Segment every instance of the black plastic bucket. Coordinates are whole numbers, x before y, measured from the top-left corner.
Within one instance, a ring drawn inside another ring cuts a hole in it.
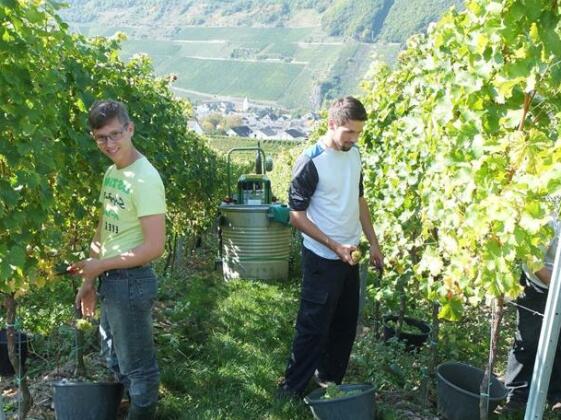
[[[417,328],[420,333],[414,333],[400,332],[398,339],[405,342],[407,351],[411,351],[420,348],[427,340],[431,331],[431,327],[426,322],[410,317],[404,317],[403,320],[404,324]],[[383,317],[384,324],[383,329],[384,342],[396,336],[396,329],[387,322],[392,322],[397,323],[400,317],[396,315],[387,315]]]
[[[447,362],[437,366],[437,402],[439,411],[447,420],[475,420],[480,418],[479,402],[480,400],[480,387],[485,371],[467,364],[456,362]],[[506,398],[507,394],[507,389],[496,377],[492,376],[491,381],[489,404],[489,412],[493,412],[500,402]]]
[[[0,329],[0,376],[12,376],[15,372],[9,358],[7,343],[7,334],[6,329]],[[20,355],[20,361],[22,369],[24,372],[28,351],[27,345],[28,339],[26,334],[18,331],[15,335],[16,342],[15,345],[15,349]]]
[[[316,420],[370,420],[375,419],[375,389],[373,385],[367,384],[345,384],[336,386],[343,392],[360,391],[355,394],[346,397],[331,399],[321,399],[326,390],[322,388],[313,391],[303,399],[311,410]]]
[[[61,381],[53,384],[53,397],[56,419],[59,420],[116,420],[118,410],[123,393],[123,385],[119,383],[98,383],[76,382]]]

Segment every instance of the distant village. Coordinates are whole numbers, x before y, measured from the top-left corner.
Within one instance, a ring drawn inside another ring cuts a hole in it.
[[[237,137],[266,140],[303,141],[314,129],[320,117],[317,113],[310,113],[297,117],[270,107],[256,106],[251,106],[249,101],[246,97],[242,102],[237,103],[224,100],[203,102],[194,107],[194,117],[187,123],[190,129],[201,135],[222,135],[230,137]]]

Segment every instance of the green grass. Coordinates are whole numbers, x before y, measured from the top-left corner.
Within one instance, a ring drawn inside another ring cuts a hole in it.
[[[126,40],[123,44],[123,53],[127,56],[137,52],[143,52],[151,55],[165,55],[175,59],[179,59],[189,57],[205,57],[219,59],[230,59],[234,49],[243,47],[245,45],[238,42],[224,41],[201,41],[191,40],[187,41],[175,40],[159,40],[137,39],[132,38]]]
[[[143,40],[131,39],[124,42],[123,47],[123,53],[127,55],[140,51],[151,56],[160,55],[164,56],[177,55],[182,48],[181,44],[171,42],[162,40]]]
[[[318,63],[328,63],[336,59],[339,54],[342,47],[341,45],[329,45],[322,44],[318,45],[308,45],[299,47],[295,52],[294,59],[298,61],[308,61],[312,63],[317,63],[314,65],[318,65]]]
[[[304,403],[282,402],[275,399],[276,382],[283,373],[294,332],[294,323],[298,307],[299,282],[279,283],[266,283],[240,280],[225,283],[219,273],[210,271],[207,266],[202,266],[196,271],[175,275],[162,281],[161,300],[163,307],[157,318],[166,322],[166,326],[156,329],[162,375],[161,399],[159,419],[264,419],[287,420],[313,418]],[[345,379],[345,383],[373,383],[377,390],[378,417],[384,419],[402,419],[413,413],[431,418],[435,413],[435,396],[428,373],[428,366],[432,356],[428,348],[424,347],[417,353],[405,352],[403,344],[393,341],[385,343],[373,334],[372,301],[367,298],[362,323],[364,328],[357,337]],[[487,361],[488,314],[484,309],[469,310],[463,323],[441,323],[442,335],[440,342],[439,361],[459,360],[483,367]],[[504,339],[498,357],[498,372],[503,371],[510,340]],[[428,306],[421,302],[410,309],[410,314],[428,320]],[[512,310],[506,318],[506,329],[502,337],[509,337],[512,326]],[[391,300],[381,308],[385,311],[395,310]],[[428,386],[428,399],[422,391]]]
[[[269,45],[266,49],[261,52],[264,54],[277,55],[287,57],[294,57],[299,48],[296,42],[274,42]]]
[[[297,286],[293,284],[269,284],[247,281],[224,282],[218,273],[200,274],[184,277],[180,275],[162,282],[162,301],[166,308],[162,314],[171,324],[165,334],[157,334],[162,370],[162,397],[157,418],[166,419],[304,419],[312,417],[303,403],[282,402],[275,399],[278,378],[283,374],[293,332],[293,322],[297,307]]]
[[[178,73],[177,87],[211,94],[244,97],[250,92],[253,99],[274,101],[283,96],[287,85],[302,72],[304,65],[281,63],[255,62],[228,60],[215,60],[191,58],[185,58],[179,61],[168,61],[158,70],[164,73]]]
[[[176,39],[201,40],[225,40],[241,42],[255,42],[257,39],[266,44],[282,42],[287,43],[294,42],[306,39],[314,34],[316,28],[264,28],[242,27],[187,27],[180,30],[175,36]]]
[[[188,255],[186,267],[181,267],[172,275],[161,278],[159,296],[155,312],[155,336],[162,375],[158,419],[246,420],[261,419],[273,420],[312,419],[309,409],[302,402],[283,402],[275,399],[276,383],[284,371],[293,335],[299,297],[299,283],[296,278],[286,283],[267,283],[243,280],[224,282],[220,273],[211,269],[217,246],[209,234],[202,249]],[[412,412],[432,419],[436,412],[434,387],[429,388],[428,400],[423,392],[424,386],[434,381],[427,369],[432,356],[426,346],[416,353],[405,352],[402,344],[395,342],[385,343],[373,333],[373,297],[381,299],[381,313],[397,312],[399,300],[394,287],[395,276],[388,272],[382,279],[384,294],[370,288],[365,303],[361,330],[356,339],[345,379],[345,383],[373,383],[377,390],[378,419],[409,419]],[[70,279],[62,279],[50,286],[33,292],[20,300],[19,316],[25,330],[36,334],[31,344],[32,353],[28,361],[28,373],[33,383],[42,383],[46,374],[72,359],[73,334],[70,328],[73,296]],[[487,364],[490,314],[488,308],[467,308],[464,318],[458,323],[440,322],[438,362],[453,360],[483,367]],[[504,372],[507,353],[513,338],[515,310],[507,305],[495,371],[498,375]],[[407,301],[407,315],[430,321],[430,306],[412,284]],[[92,355],[97,345],[93,342],[87,346]],[[553,415],[546,411],[544,419],[555,419]]]
[[[182,46],[179,53],[180,57],[194,57],[192,56],[220,58],[229,59],[233,50],[237,47],[233,44],[228,42],[224,43],[193,42],[185,43],[181,43],[175,40],[174,44]]]

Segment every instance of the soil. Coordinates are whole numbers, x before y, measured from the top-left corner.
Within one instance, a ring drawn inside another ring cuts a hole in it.
[[[405,391],[395,392],[384,392],[377,395],[377,403],[378,407],[385,405],[391,407],[392,413],[396,419],[419,420],[440,420],[440,417],[434,415],[431,411],[430,402],[428,407],[423,407],[413,393],[409,393]]]
[[[58,367],[43,375],[39,375],[28,380],[31,395],[33,399],[33,405],[26,419],[29,420],[55,420],[55,415],[53,401],[53,393],[52,384],[58,381],[65,379],[69,381],[76,381],[85,380],[89,381],[114,382],[114,376],[106,369],[104,360],[97,354],[91,354],[84,357],[88,372],[98,372],[87,378],[76,378],[73,373],[74,371],[74,363],[68,363],[62,366]],[[0,381],[0,390],[2,393],[3,407],[7,419],[13,419],[17,418],[18,397],[18,390],[16,378],[12,377],[6,378],[2,377]],[[123,403],[117,419],[124,419],[126,416],[126,407]]]

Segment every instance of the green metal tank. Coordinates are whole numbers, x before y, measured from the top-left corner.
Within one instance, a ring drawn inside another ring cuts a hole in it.
[[[246,205],[223,203],[219,208],[221,216],[220,221],[222,233],[222,263],[224,279],[229,280],[238,278],[260,280],[288,280],[288,274],[291,238],[291,230],[288,224],[288,208],[277,204]]]

